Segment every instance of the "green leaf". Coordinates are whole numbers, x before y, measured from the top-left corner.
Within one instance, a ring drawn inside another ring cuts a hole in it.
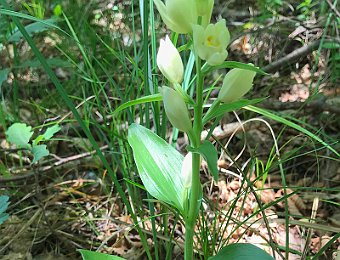
[[[38,135],[33,141],[33,145],[38,145],[39,142],[43,141],[44,138],[43,135]]]
[[[323,44],[322,47],[328,49],[338,49],[340,48],[340,44],[337,42],[327,42]]]
[[[123,178],[126,182],[139,188],[145,191],[147,191],[145,187],[142,185],[127,178]]]
[[[340,154],[332,147],[317,136],[311,132],[304,128],[290,121],[275,114],[270,112],[267,110],[253,106],[246,106],[245,109],[249,110],[267,117],[278,122],[282,123],[299,131],[305,134],[315,140],[319,142],[325,146],[335,154],[340,157]]]
[[[182,198],[184,191],[183,181],[181,174],[181,170],[184,157],[174,148],[148,129],[142,126],[133,123],[129,128],[128,141],[133,150],[134,158],[139,174],[144,185],[148,192],[154,197],[175,207],[183,212],[184,208]]]
[[[187,150],[194,153],[198,153],[203,156],[203,157],[206,161],[208,165],[208,167],[212,174],[216,183],[218,180],[218,172],[217,163],[218,157],[217,152],[213,144],[207,140],[205,140],[198,148],[194,148],[189,146],[188,145]]]
[[[33,145],[31,153],[32,151],[34,158],[34,160],[33,158],[32,164],[36,163],[38,161],[42,158],[49,155],[49,152],[46,145]]]
[[[0,196],[0,224],[1,224],[6,220],[7,220],[9,216],[8,215],[7,213],[4,213],[7,208],[9,204],[8,199],[10,198],[7,196]]]
[[[57,17],[59,17],[62,13],[62,8],[60,4],[58,4],[54,7],[53,12],[53,14]]]
[[[10,126],[6,132],[7,137],[7,141],[14,144],[19,148],[30,148],[29,141],[33,134],[33,131],[31,131],[32,127],[28,126],[24,123],[14,123],[14,124]]]
[[[39,142],[43,141],[47,141],[51,139],[54,135],[56,133],[61,130],[60,126],[57,124],[47,128],[44,134],[37,136],[37,138],[33,141],[33,145],[37,145]]]
[[[340,53],[337,53],[333,54],[330,58],[330,60],[335,61],[340,61]]]
[[[10,26],[8,17],[7,17],[0,15],[0,50],[2,50],[3,46],[3,44],[6,40],[6,35]]]
[[[56,124],[57,125],[54,125],[50,127],[48,127],[43,135],[44,139],[44,141],[50,140],[54,135],[56,133],[61,130],[61,127],[60,126]]]
[[[7,79],[8,75],[10,71],[7,67],[6,69],[4,69],[0,70],[0,93],[1,91],[1,87],[4,81],[5,82]]]
[[[51,28],[51,25],[55,25],[57,23],[57,19],[53,18],[45,20],[41,21],[32,23],[26,26],[25,27],[25,28],[29,35],[33,35],[33,34],[45,31]],[[17,31],[9,37],[8,41],[11,42],[17,42],[23,37],[20,31]]]
[[[206,74],[214,70],[219,69],[223,69],[228,68],[232,69],[233,68],[237,68],[254,71],[259,74],[262,75],[269,75],[269,74],[259,68],[254,66],[255,65],[247,64],[243,63],[234,61],[226,61],[220,65],[212,67],[210,66],[206,68],[203,69],[203,73]]]
[[[38,137],[34,139],[33,144],[33,145],[37,145],[39,142],[43,141],[47,141],[51,139],[54,135],[56,133],[61,129],[59,125],[54,125],[47,128],[44,134],[36,136]]]
[[[214,256],[209,258],[209,260],[262,260],[271,260],[275,259],[263,250],[251,244],[241,243],[234,243],[236,244],[231,244],[224,247]]]
[[[106,254],[97,252],[89,251],[90,250],[79,249],[81,250],[77,250],[81,253],[83,260],[123,260],[125,259],[117,256],[115,256]]]
[[[30,20],[34,21],[39,22],[54,29],[56,29],[60,31],[69,36],[69,34],[56,25],[53,21],[53,23],[49,22],[50,19],[44,20],[37,18],[33,16],[18,12],[12,11],[13,10],[4,9],[0,8],[0,14],[5,15],[21,18]]]
[[[127,102],[119,106],[113,113],[113,115],[115,115],[119,112],[127,108],[132,106],[149,102],[161,101],[162,100],[162,96],[158,93],[159,94],[155,94],[146,96],[133,100]]]
[[[208,111],[208,112],[204,117],[202,121],[203,121],[203,125],[207,123],[209,121],[214,118],[222,115],[228,112],[230,112],[241,108],[247,106],[258,103],[264,100],[263,98],[259,99],[247,100],[244,99],[237,101],[231,103],[223,104],[217,107],[212,111]]]

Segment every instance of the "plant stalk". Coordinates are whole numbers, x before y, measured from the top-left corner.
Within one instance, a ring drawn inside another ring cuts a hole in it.
[[[197,153],[193,153],[192,160],[192,184],[189,201],[189,207],[188,212],[186,216],[185,223],[185,251],[184,256],[185,260],[193,260],[193,244],[194,230],[199,211],[200,203],[201,186],[200,179],[200,155]],[[204,78],[201,72],[201,62],[200,58],[196,54],[196,71],[197,75],[196,94],[196,103],[194,107],[194,113],[193,134],[189,136],[190,137],[190,145],[194,148],[198,148],[201,143],[200,138],[203,126],[202,124],[203,104],[203,88]]]

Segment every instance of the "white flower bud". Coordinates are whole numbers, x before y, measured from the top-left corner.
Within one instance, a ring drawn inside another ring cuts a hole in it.
[[[162,86],[164,87],[160,88],[160,92],[163,98],[163,101],[166,114],[169,120],[173,126],[184,132],[189,132],[192,128],[192,124],[189,115],[187,107],[181,95],[173,89],[165,86]]]
[[[192,184],[192,154],[190,151],[184,158],[182,166],[181,173],[183,181],[183,184],[184,188],[190,188]]]
[[[184,70],[182,61],[180,55],[178,51],[171,41],[167,35],[164,41],[162,38],[160,41],[160,46],[157,55],[157,63],[158,67],[164,76],[172,83],[178,83],[180,84],[183,80],[183,72]]]
[[[211,15],[214,3],[214,0],[196,0],[196,6],[198,15],[202,16],[207,15],[210,17],[212,16]],[[209,19],[208,24],[210,20],[210,18],[209,17]]]
[[[223,84],[218,96],[218,99],[222,102],[226,103],[235,101],[239,99],[247,93],[251,88],[253,84],[253,80],[256,74],[257,73],[253,71],[236,68],[231,70],[226,74],[226,75],[224,79]]]
[[[167,26],[171,30],[175,32],[184,34],[191,33],[193,24],[197,24],[198,20],[198,16],[202,16],[201,24],[205,27],[210,23],[214,1],[212,0],[165,0],[164,4],[162,0],[153,0],[161,16],[163,21]]]

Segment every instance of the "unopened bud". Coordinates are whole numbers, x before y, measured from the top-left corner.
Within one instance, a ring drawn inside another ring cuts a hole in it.
[[[162,38],[160,41],[160,46],[157,55],[157,63],[158,67],[164,76],[172,83],[181,83],[183,80],[183,72],[184,70],[182,61],[180,55],[178,51],[171,41],[167,35],[164,41]]]
[[[184,188],[190,188],[192,184],[192,154],[190,151],[184,158],[182,166],[181,173],[182,175]]]
[[[165,86],[164,85],[161,89],[160,87],[160,92],[163,98],[163,101],[166,114],[169,120],[173,126],[184,132],[189,132],[192,128],[192,124],[189,115],[187,107],[181,95],[173,89]]]
[[[202,16],[206,15],[210,15],[208,16],[211,17],[211,15],[214,3],[214,0],[196,0],[196,6],[198,15]],[[210,17],[209,20],[210,22]]]
[[[226,103],[235,101],[239,99],[247,93],[251,88],[253,84],[253,80],[256,74],[256,72],[248,70],[236,68],[231,70],[226,74],[226,75],[224,79],[222,87],[219,93],[218,98],[220,101]]]
[[[191,33],[192,29],[191,25],[197,22],[197,12],[195,6],[195,0],[166,0],[164,4],[161,0],[153,0],[161,16],[163,21],[167,26],[171,30],[175,32],[184,34]]]

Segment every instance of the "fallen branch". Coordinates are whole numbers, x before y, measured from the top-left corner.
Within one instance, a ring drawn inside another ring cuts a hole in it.
[[[285,56],[273,62],[262,68],[264,71],[270,73],[275,72],[280,68],[284,66],[286,66],[294,62],[300,58],[307,55],[317,49],[318,49],[320,43],[320,39],[307,45],[305,45],[297,49]]]
[[[265,72],[271,73],[275,72],[280,69],[280,68],[288,65],[291,64],[296,61],[300,58],[305,56],[318,49],[320,44],[321,40],[317,40],[309,44],[303,46],[297,49],[285,56],[273,62],[262,68]],[[330,43],[340,43],[339,39],[336,38],[332,39],[324,40],[323,44]]]
[[[316,100],[308,102],[282,102],[274,100],[267,100],[261,103],[260,106],[264,108],[268,108],[268,109],[281,111],[283,110],[298,109],[303,108],[304,110],[308,110],[308,109],[312,110],[312,113],[316,114],[321,112],[326,111],[336,114],[340,114],[340,108],[339,104],[329,104],[331,100],[331,99],[327,100],[326,98],[321,98]]]
[[[72,156],[65,158],[59,158],[59,160],[50,165],[38,168],[36,171],[31,170],[26,172],[25,174],[18,175],[14,176],[5,178],[0,178],[0,183],[4,183],[13,182],[19,181],[31,178],[33,177],[35,173],[39,173],[39,174],[50,170],[53,168],[64,166],[70,163],[96,154],[95,150],[92,151]],[[101,146],[100,150],[105,150],[109,147],[106,145],[102,147]],[[17,172],[17,174],[20,174],[20,172]]]

